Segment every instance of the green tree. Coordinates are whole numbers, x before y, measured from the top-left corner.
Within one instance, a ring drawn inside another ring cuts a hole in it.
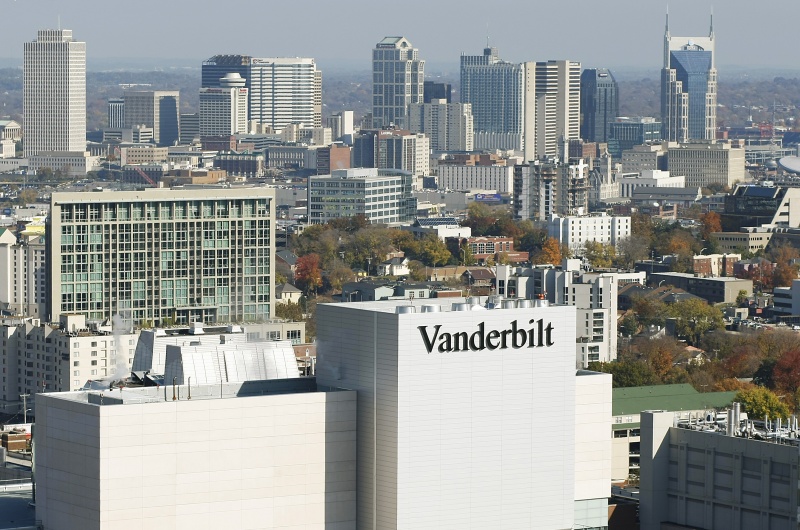
[[[736,307],[740,307],[744,305],[748,298],[748,294],[746,290],[740,290],[737,295],[737,297],[735,301]]]
[[[667,311],[667,306],[659,299],[652,297],[635,296],[632,301],[632,308],[640,324],[644,326],[656,325],[660,327],[664,325],[665,318]]]
[[[613,246],[594,241],[587,241],[584,245],[584,256],[594,268],[606,268],[611,266],[615,252]]]
[[[624,317],[620,323],[619,329],[622,334],[628,337],[631,337],[637,333],[639,324],[635,314],[629,313]]]
[[[724,327],[723,315],[719,309],[708,304],[704,300],[695,298],[677,302],[671,305],[668,310],[668,315],[676,320],[676,333],[680,336],[686,337],[694,344],[698,343],[703,334],[711,330]]]
[[[741,403],[751,419],[757,419],[767,417],[770,419],[787,418],[790,412],[788,406],[773,392],[766,388],[760,387],[756,387],[746,390],[742,390],[736,394],[735,401]]]
[[[617,361],[607,363],[593,362],[589,364],[588,369],[590,370],[612,374],[612,387],[617,388],[655,385],[660,383],[659,378],[647,364],[639,361]]]
[[[279,303],[275,304],[275,313],[276,317],[296,322],[303,321],[303,311],[300,303],[287,302],[285,303]]]

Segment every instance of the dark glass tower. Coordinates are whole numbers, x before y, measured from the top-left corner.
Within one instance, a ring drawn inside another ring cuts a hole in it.
[[[670,35],[667,17],[664,39],[664,65],[662,71],[661,109],[662,113],[662,139],[669,141],[685,142],[690,139],[699,140],[714,140],[716,136],[717,76],[715,65],[715,40],[712,18],[708,37],[676,37]]]
[[[611,72],[606,69],[585,69],[581,75],[581,138],[589,142],[600,142],[604,143],[608,141],[609,125],[618,117],[619,109],[619,100],[617,84]]]

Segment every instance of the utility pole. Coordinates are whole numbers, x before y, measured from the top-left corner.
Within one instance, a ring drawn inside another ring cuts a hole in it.
[[[21,394],[20,397],[22,398],[23,402],[23,423],[27,425],[27,399],[29,396],[29,394]]]

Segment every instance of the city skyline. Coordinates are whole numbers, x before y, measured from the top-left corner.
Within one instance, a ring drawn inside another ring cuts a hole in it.
[[[89,15],[73,16],[53,0],[36,2],[1,0],[7,24],[6,42],[24,42],[37,30],[47,26],[58,27],[60,13],[60,26],[72,28],[90,47],[89,56],[99,64],[116,57],[121,65],[127,61],[170,60],[192,62],[220,53],[247,53],[256,56],[314,56],[322,69],[369,69],[370,50],[379,37],[400,34],[412,41],[431,67],[458,69],[458,56],[485,47],[488,34],[490,45],[501,49],[505,59],[514,62],[571,57],[588,67],[629,68],[647,67],[657,71],[660,66],[660,36],[667,6],[617,0],[610,4],[587,3],[576,18],[573,7],[565,5],[518,5],[507,1],[493,4],[493,13],[507,16],[475,17],[476,6],[459,3],[464,15],[454,12],[455,3],[423,4],[417,0],[390,21],[378,15],[367,3],[359,0],[349,3],[347,11],[335,4],[322,4],[302,23],[307,38],[298,39],[295,24],[271,24],[269,34],[259,30],[260,16],[226,20],[223,16],[214,19],[213,34],[225,37],[210,39],[203,30],[202,9],[188,10],[181,3],[149,5],[153,0],[143,0],[142,8],[126,13],[124,27],[108,17],[97,0],[80,1]],[[715,17],[718,36],[722,41],[717,64],[722,69],[725,65],[780,67],[793,64],[790,46],[775,46],[767,56],[751,45],[753,35],[775,32],[773,17],[741,17],[743,9],[752,10],[743,0],[734,0],[716,8]],[[712,4],[699,5],[681,0],[669,3],[671,23],[678,35],[704,34]],[[761,11],[776,11],[784,18],[800,15],[800,6],[775,0],[760,4]],[[285,6],[274,5],[269,7],[269,17],[291,20],[297,16]],[[0,52],[0,59],[17,63],[22,51],[10,45]],[[331,39],[331,27],[356,25],[375,29],[337,32]],[[160,38],[141,42],[139,29],[145,27]],[[200,27],[199,31],[174,33],[176,23],[183,27]],[[136,41],[140,55],[131,58],[129,42]],[[544,18],[569,21],[564,24],[536,23]]]

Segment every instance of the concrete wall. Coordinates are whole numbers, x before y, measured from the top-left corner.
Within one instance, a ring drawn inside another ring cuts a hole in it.
[[[355,392],[295,393],[220,399],[200,399],[100,406],[44,394],[37,395],[36,454],[37,503],[36,518],[42,520],[45,529],[69,530],[166,528],[199,530],[224,528],[349,529],[355,528]]]

